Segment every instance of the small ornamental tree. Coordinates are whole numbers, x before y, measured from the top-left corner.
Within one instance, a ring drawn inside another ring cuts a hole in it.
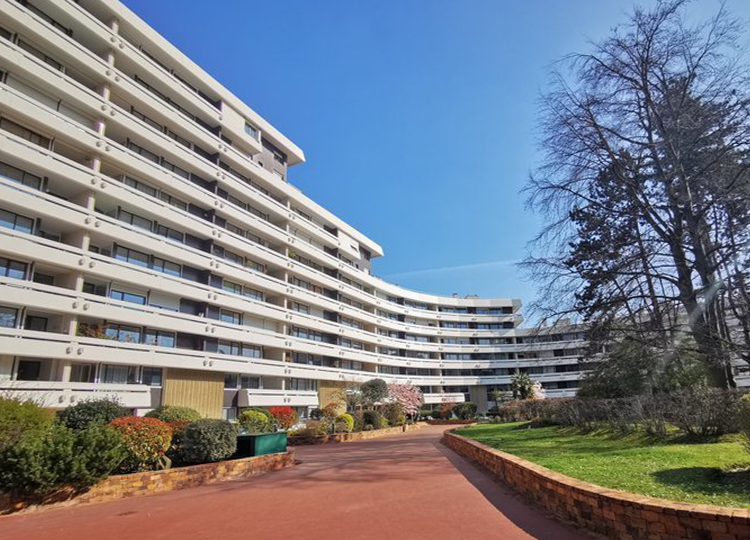
[[[130,472],[153,469],[164,464],[165,455],[170,446],[172,438],[172,430],[168,424],[155,418],[130,416],[115,419],[108,425],[121,434],[127,455],[120,466],[123,471]]]
[[[533,387],[534,383],[530,376],[526,373],[516,372],[513,377],[511,383],[511,388],[514,399],[523,400],[533,398]]]
[[[370,407],[385,400],[388,396],[388,385],[383,379],[371,379],[361,385],[360,390],[362,396],[362,400],[364,404]]]
[[[416,415],[419,411],[423,402],[423,396],[421,391],[418,387],[408,384],[392,383],[388,385],[388,397],[392,400],[401,405],[403,412],[408,415],[412,416]]]
[[[546,398],[546,394],[544,389],[539,381],[534,381],[532,388],[532,392],[531,399],[538,400],[542,400]]]
[[[273,431],[273,427],[272,423],[269,419],[269,415],[257,410],[247,409],[240,413],[237,419],[240,426],[248,433],[264,433]]]
[[[298,415],[291,407],[285,406],[280,407],[273,407],[269,409],[270,414],[272,415],[275,421],[282,430],[288,430],[298,422]]]

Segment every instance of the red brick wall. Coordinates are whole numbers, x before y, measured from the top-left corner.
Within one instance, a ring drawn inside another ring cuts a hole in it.
[[[111,476],[93,487],[88,491],[73,498],[60,502],[55,502],[54,506],[68,506],[86,503],[109,501],[136,496],[149,495],[169,491],[188,488],[221,481],[250,477],[293,466],[295,462],[294,452],[291,448],[288,452],[182,467],[158,471],[147,471],[131,474]],[[6,514],[24,510],[38,509],[52,506],[52,504],[32,505],[22,501],[13,501],[0,495],[0,514]]]
[[[450,432],[445,432],[443,441],[448,447],[484,468],[498,480],[558,517],[590,531],[618,540],[672,540],[685,539],[714,540],[750,540],[750,510],[674,502],[621,492],[576,480],[520,458],[500,451]]]

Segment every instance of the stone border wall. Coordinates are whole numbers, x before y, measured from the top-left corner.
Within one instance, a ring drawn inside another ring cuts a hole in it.
[[[29,511],[62,506],[72,506],[80,504],[109,501],[132,497],[148,495],[189,488],[222,481],[253,477],[264,473],[294,466],[295,462],[293,449],[286,452],[175,468],[157,471],[146,471],[137,473],[111,476],[94,486],[86,492],[66,500],[58,500],[40,504],[30,504],[24,501],[15,501],[0,495],[0,515],[23,511]]]
[[[297,436],[288,436],[288,445],[293,446],[348,442],[353,442],[372,439],[419,429],[427,425],[421,421],[416,423],[400,426],[367,431],[354,432],[350,433],[339,433],[315,437]]]
[[[571,478],[515,456],[447,431],[442,442],[454,451],[485,469],[500,482],[562,519],[590,531],[618,540],[676,540],[687,539],[714,540],[748,540],[750,536],[750,510],[676,502],[636,495],[591,484]]]
[[[476,423],[477,421],[474,419],[458,420],[460,419],[434,419],[425,421],[430,425],[458,425],[462,426]]]

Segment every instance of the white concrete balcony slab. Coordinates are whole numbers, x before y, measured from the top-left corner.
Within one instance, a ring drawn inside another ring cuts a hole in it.
[[[0,395],[32,400],[42,406],[48,408],[61,409],[86,400],[109,398],[117,401],[122,405],[129,408],[151,408],[151,387],[145,385],[123,384],[84,383],[49,381],[17,381],[5,380],[0,382]]]
[[[300,391],[269,389],[245,389],[240,391],[238,398],[238,407],[245,407],[293,406],[308,406],[319,407],[318,395],[317,391]]]
[[[427,394],[423,394],[425,404],[455,403],[460,403],[465,402],[465,395],[462,393],[431,393]]]

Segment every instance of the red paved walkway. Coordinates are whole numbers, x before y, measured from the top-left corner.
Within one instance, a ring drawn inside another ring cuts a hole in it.
[[[587,536],[542,515],[509,494],[474,467],[438,442],[443,428],[429,427],[409,433],[365,442],[298,448],[297,457],[303,462],[296,467],[245,481],[229,482],[147,497],[38,512],[0,518],[0,540],[117,540],[121,539],[300,540],[401,540],[477,540],[482,539],[525,540],[535,538],[547,540],[591,540]]]

